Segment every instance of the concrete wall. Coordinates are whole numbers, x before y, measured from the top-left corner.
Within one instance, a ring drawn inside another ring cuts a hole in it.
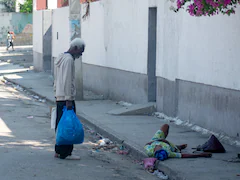
[[[146,87],[147,83],[147,48],[146,44],[147,44],[148,29],[145,23],[148,19],[147,15],[148,11],[140,11],[148,4],[144,2],[140,3],[136,3],[136,1],[127,1],[129,0],[115,1],[106,0],[98,2],[91,3],[90,10],[90,15],[87,19],[82,21],[82,36],[86,42],[87,46],[83,56],[83,61],[86,65],[87,69],[83,69],[84,75],[84,86],[87,88],[97,92],[102,93],[107,97],[120,100],[126,100],[137,103],[143,102],[147,102],[147,91]],[[107,78],[103,80],[102,73],[104,73]],[[123,8],[127,13],[121,13]],[[84,13],[85,9],[83,7],[82,12]]]
[[[33,51],[34,65],[34,69],[37,71],[51,71],[52,48],[52,11],[50,10],[45,10],[35,11],[34,9],[33,15],[33,19],[34,21],[33,28],[34,35],[33,40]]]
[[[44,65],[42,65],[43,63],[42,59],[43,57],[43,36],[42,38],[43,32],[42,23],[43,17],[42,19],[43,13],[43,11],[34,11],[33,14],[33,48],[33,53],[34,67],[38,69]]]
[[[207,128],[229,134],[234,137],[239,133],[240,126],[238,118],[240,113],[235,107],[240,107],[240,102],[233,99],[238,98],[240,92],[239,71],[238,71],[240,64],[239,60],[240,54],[237,44],[240,40],[238,32],[240,28],[240,15],[240,8],[235,15],[229,17],[221,15],[213,17],[192,17],[183,10],[177,14],[169,10],[170,3],[163,1],[158,1],[154,0],[144,1],[127,1],[129,0],[115,1],[106,0],[96,3],[92,3],[90,7],[90,16],[86,20],[82,22],[82,36],[86,42],[87,46],[86,51],[83,56],[84,68],[84,86],[92,90],[105,94],[105,96],[112,98],[141,103],[146,102],[148,89],[147,81],[148,13],[149,7],[157,7],[158,11],[157,18],[157,64],[156,68],[157,82],[157,102],[158,110],[172,116],[178,116],[183,119],[203,126]],[[229,127],[225,128],[227,124]]]
[[[31,45],[32,43],[32,31],[33,33],[32,24],[33,20],[32,19],[32,14],[16,13],[0,13],[0,45],[2,46],[6,46],[7,32],[10,31],[14,31],[14,32],[16,36],[15,41],[15,45]]]
[[[7,11],[6,10],[4,5],[0,4],[0,13]]]
[[[70,41],[70,34],[69,15],[69,7],[65,7],[63,8],[55,9],[53,10],[52,19],[52,56],[56,58],[59,54],[64,52],[68,50]]]
[[[129,0],[115,1],[106,0],[102,2],[97,2],[91,3],[90,12],[90,17],[86,21],[82,21],[82,36],[87,43],[87,48],[83,60],[85,62],[91,64],[120,69],[122,70],[145,74],[147,73],[146,61],[147,57],[147,33],[148,28],[146,24],[148,20],[148,14],[146,7],[147,3],[145,2],[137,3],[137,1],[127,1]],[[121,13],[123,8],[126,13]],[[94,49],[95,53],[92,53],[92,49]],[[146,9],[144,12],[142,9]]]
[[[158,110],[170,116],[177,116],[180,118],[202,126],[212,130],[225,133],[233,137],[237,137],[240,132],[239,113],[240,102],[238,101],[240,94],[239,70],[240,65],[239,58],[240,54],[237,44],[240,40],[239,31],[240,25],[239,7],[235,15],[229,17],[221,15],[213,17],[191,17],[188,13],[183,10],[177,14],[169,10],[170,3],[166,1],[151,0],[147,1],[140,0],[136,1],[123,0],[119,1],[106,0],[90,4],[90,16],[81,22],[82,38],[86,41],[86,50],[83,56],[83,64],[84,87],[102,94],[109,98],[128,101],[135,103],[143,103],[148,101],[148,77],[147,73],[148,55],[148,15],[149,7],[157,7],[157,52],[156,65],[157,87],[157,106]],[[59,53],[63,52],[68,48],[70,33],[69,35],[68,7],[54,10],[53,17],[53,47],[52,51],[53,57],[57,57]],[[85,8],[82,8],[82,15],[84,14]],[[59,39],[57,40],[56,35],[58,31]],[[67,35],[62,37],[63,34]]]
[[[236,15],[230,17],[221,15],[213,17],[192,17],[184,11],[176,14],[168,10],[169,4],[155,3],[158,8],[158,36],[157,67],[156,71],[158,78],[158,110],[172,116],[177,116],[180,118],[215,131],[223,132],[233,137],[238,137],[240,127],[239,118],[239,110],[236,109],[240,104],[237,100],[240,93],[240,83],[238,79],[239,73],[238,68],[240,64],[238,60],[240,55],[237,47],[237,43],[240,39],[240,37],[237,33],[240,27],[240,16]],[[240,13],[240,8],[238,8],[237,13]]]
[[[54,61],[59,55],[60,54],[67,51],[69,47],[70,39],[70,33],[69,14],[69,7],[62,7],[64,8],[54,9],[52,12],[52,62],[51,71],[53,75],[54,73]]]

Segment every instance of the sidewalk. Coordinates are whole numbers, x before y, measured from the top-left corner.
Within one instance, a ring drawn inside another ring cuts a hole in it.
[[[107,100],[103,100],[103,96],[97,96],[85,91],[84,96],[89,100],[83,101],[77,101],[77,113],[81,118],[82,122],[92,126],[106,137],[110,138],[114,141],[119,141],[124,140],[126,146],[130,148],[132,154],[137,158],[142,158],[146,157],[143,147],[149,141],[153,135],[166,121],[150,116],[115,116],[107,114],[108,111],[122,107],[122,106],[113,101]],[[240,179],[236,174],[240,174],[240,163],[228,162],[228,160],[234,159],[240,151],[240,149],[235,147],[223,144],[228,153],[222,154],[213,154],[213,158],[182,159],[169,159],[163,162],[159,166],[159,168],[169,175],[172,179],[203,180],[231,180]],[[5,75],[5,79],[12,82],[20,85],[28,90],[46,98],[49,102],[54,102],[54,95],[52,87],[53,81],[50,75],[45,73],[37,73],[30,71],[28,72],[15,74]],[[192,148],[197,146],[206,142],[209,136],[205,136],[186,128],[177,126],[173,124],[170,124],[170,130],[168,140],[176,144],[181,144],[188,143],[188,148],[183,152],[192,152]]]

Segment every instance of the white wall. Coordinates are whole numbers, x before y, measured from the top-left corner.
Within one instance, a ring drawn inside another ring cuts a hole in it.
[[[157,75],[172,80],[179,79],[223,87],[233,89],[240,90],[240,84],[239,80],[240,74],[239,67],[240,69],[240,52],[237,44],[240,40],[239,30],[240,28],[240,7],[235,15],[229,16],[220,15],[212,17],[193,17],[183,10],[177,14],[169,10],[169,3],[161,2],[158,5],[158,34]]]
[[[147,38],[148,26],[147,28],[148,20],[148,2],[143,0],[134,1],[124,0],[118,1],[106,0],[98,2],[91,3],[90,12],[90,16],[87,20],[82,22],[82,36],[86,42],[87,47],[83,57],[83,62],[103,66],[129,71],[147,74]]]
[[[179,42],[179,63],[178,77],[181,79],[213,85],[223,87],[240,90],[240,83],[239,79],[240,75],[240,53],[239,49],[240,35],[240,7],[238,11],[235,15],[229,17],[221,15],[209,18],[210,17],[200,18],[192,18],[184,14],[182,23],[181,28],[181,34]]]
[[[59,54],[64,52],[68,50],[70,41],[70,34],[69,15],[69,7],[63,7],[65,8],[61,8],[53,10],[53,14],[52,19],[53,19],[52,28],[52,56],[54,57],[58,57]],[[58,40],[57,37],[57,31],[58,33]]]
[[[158,10],[157,49],[157,64],[156,75],[171,80],[179,79],[222,87],[240,90],[240,85],[239,81],[240,73],[240,63],[239,59],[240,55],[237,44],[240,40],[239,30],[240,28],[240,10],[230,17],[221,15],[210,17],[191,17],[184,9],[177,14],[169,10],[170,4],[166,1],[148,0],[150,1],[140,0],[124,0],[119,1],[105,0],[90,4],[90,17],[82,21],[81,25],[83,38],[86,42],[87,47],[83,57],[83,62],[91,64],[113,68],[145,74],[147,73],[148,14],[148,8],[152,6],[157,6]],[[59,53],[66,51],[68,49],[69,37],[69,32],[68,7],[53,10],[53,56],[57,57]],[[59,40],[56,40],[56,35],[59,31]]]
[[[48,9],[56,9],[57,7],[57,0],[48,0],[47,2],[48,4],[47,5]]]
[[[11,23],[12,15],[14,13],[7,13],[5,12],[0,14],[1,22],[0,26],[3,27],[9,27],[9,29],[13,28],[11,27]]]
[[[0,5],[0,12],[5,12],[5,6],[1,4]]]
[[[43,36],[42,38],[43,32],[42,21],[43,11],[35,11],[34,9],[33,14],[33,51],[40,53],[44,52],[43,51]]]

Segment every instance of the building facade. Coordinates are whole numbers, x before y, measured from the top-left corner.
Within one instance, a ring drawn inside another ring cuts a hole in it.
[[[124,0],[118,1],[106,0],[90,3],[89,16],[81,21],[81,36],[87,42],[86,50],[83,56],[83,69],[84,87],[95,92],[103,94],[110,99],[126,101],[136,103],[156,102],[158,111],[162,112],[170,116],[179,118],[201,126],[216,132],[224,133],[235,138],[239,138],[240,130],[240,83],[239,79],[240,73],[240,52],[237,44],[240,40],[239,30],[240,26],[240,8],[237,9],[236,15],[228,16],[219,15],[212,17],[191,17],[187,12],[182,11],[177,14],[169,10],[170,5],[168,1],[144,0]],[[66,51],[69,45],[71,33],[68,17],[69,8],[65,7],[52,10],[52,45],[51,54],[53,60],[60,53]],[[84,4],[80,13],[84,16],[86,9]]]

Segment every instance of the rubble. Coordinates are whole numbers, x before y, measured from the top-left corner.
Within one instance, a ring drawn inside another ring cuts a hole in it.
[[[92,135],[92,136],[94,139],[95,143],[92,143],[92,152],[103,152],[103,151],[107,152],[116,153],[120,155],[127,155],[129,154],[129,150],[128,150],[123,146],[123,142],[120,144],[116,144],[118,143],[113,142],[109,139],[108,138],[104,138],[101,134],[97,133],[93,130],[88,127],[85,127],[85,131]]]
[[[127,102],[121,101],[117,102],[116,104],[122,105],[120,106],[128,107],[132,106],[132,104]]]

